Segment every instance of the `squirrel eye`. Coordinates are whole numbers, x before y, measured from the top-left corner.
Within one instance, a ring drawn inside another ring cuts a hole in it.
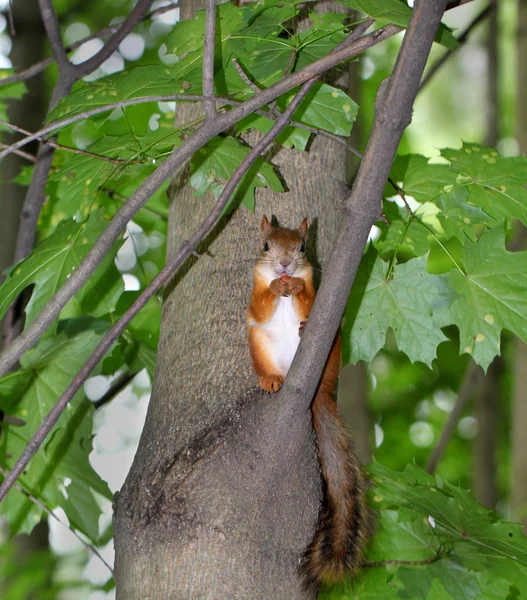
[[[303,252],[301,253],[305,252],[305,245],[303,242],[300,247],[300,252]]]
[[[268,243],[266,242],[264,246],[264,251],[267,251],[265,252],[269,251],[270,248]]]

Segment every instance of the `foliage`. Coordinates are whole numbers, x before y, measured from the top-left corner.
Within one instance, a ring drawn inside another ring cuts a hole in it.
[[[505,156],[478,143],[463,143],[459,149],[446,148],[434,160],[419,154],[398,154],[392,172],[382,201],[387,223],[381,221],[364,257],[346,311],[342,330],[345,362],[367,361],[383,389],[372,396],[372,410],[392,439],[377,455],[399,471],[413,453],[418,461],[426,459],[423,448],[408,447],[408,423],[425,410],[436,435],[445,416],[422,397],[434,394],[440,386],[456,389],[469,356],[486,369],[499,351],[503,329],[527,341],[527,254],[505,249],[515,219],[527,224],[526,158]],[[27,326],[81,262],[116,212],[150,174],[203,123],[203,116],[182,124],[169,94],[201,95],[204,11],[194,19],[166,28],[147,50],[139,61],[127,61],[123,71],[80,83],[49,112],[47,122],[73,121],[60,129],[58,142],[74,150],[57,149],[46,191],[49,198],[39,219],[39,243],[28,258],[9,269],[0,290],[0,318],[22,290],[32,287],[31,299],[25,310]],[[326,598],[521,598],[527,551],[517,529],[482,508],[465,492],[410,465],[400,474],[374,463],[371,472],[376,485],[369,496],[379,514],[379,531],[367,551],[370,561],[404,560],[423,564],[395,564],[367,569],[357,581],[324,593]],[[168,215],[167,181],[136,214],[124,237],[111,251],[34,349],[24,355],[17,370],[0,379],[0,410],[8,416],[1,425],[0,466],[10,469],[43,418],[110,327],[163,267]],[[229,2],[219,5],[214,82],[216,95],[236,104],[256,94],[232,63],[234,58],[255,85],[263,89],[330,53],[350,32],[345,14],[311,14],[310,26],[296,33],[290,24],[308,2],[265,0],[237,6]],[[51,509],[62,507],[72,527],[97,546],[105,536],[99,529],[100,498],[111,499],[109,488],[90,465],[94,407],[80,391],[20,480],[21,486]],[[363,125],[372,117],[372,98],[380,79],[390,72],[396,41],[390,39],[376,59],[378,70],[363,92],[362,106],[339,87],[318,82],[296,110],[293,123],[276,140],[285,147],[307,152],[317,130],[346,139],[357,117]],[[250,152],[246,132],[268,132],[274,118],[269,105],[208,142],[189,160],[190,178],[196,202],[209,190],[217,197],[241,160]],[[103,375],[136,374],[144,368],[153,377],[161,311],[161,297],[153,296],[97,368]],[[255,188],[267,186],[279,193],[288,186],[270,160],[261,158],[239,184],[223,213],[255,209]],[[403,0],[341,0],[342,6],[376,17],[376,27],[390,22],[405,28],[412,12]],[[0,506],[12,534],[31,531],[43,512],[15,489]],[[5,118],[6,99],[21,97],[25,87],[17,84],[0,88],[0,117]],[[28,568],[39,582],[55,564],[48,554]],[[449,28],[442,26],[435,40],[452,50],[457,44]],[[449,474],[467,484],[466,468],[450,464]],[[275,106],[282,111],[294,97],[295,89],[278,98]],[[26,167],[17,180],[27,186],[33,169]],[[387,380],[383,381],[382,360],[389,362]],[[465,448],[463,440],[454,439],[454,450]],[[135,284],[125,290],[122,274]],[[224,112],[232,105],[218,103]]]
[[[355,580],[321,594],[322,599],[389,598],[460,600],[495,600],[507,598],[524,598],[527,575],[527,541],[521,532],[521,526],[500,520],[494,512],[484,509],[464,490],[426,473],[414,465],[408,465],[402,473],[397,473],[377,463],[372,463],[370,473],[374,486],[369,493],[370,502],[378,518],[378,532],[368,545],[367,559],[373,563]]]

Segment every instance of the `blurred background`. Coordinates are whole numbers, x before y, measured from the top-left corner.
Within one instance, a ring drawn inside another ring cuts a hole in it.
[[[361,364],[344,368],[338,397],[364,463],[373,458],[397,471],[410,462],[429,467],[446,480],[470,490],[481,503],[512,519],[527,522],[527,439],[522,430],[526,423],[527,349],[512,336],[502,335],[502,358],[495,360],[485,377],[466,355],[459,356],[457,329],[451,328],[431,369],[420,363],[411,364],[391,340],[368,368]],[[527,150],[527,2],[523,0],[476,0],[451,11],[443,19],[465,43],[432,74],[432,66],[442,60],[446,49],[434,45],[424,83],[414,108],[413,121],[404,136],[399,152],[439,157],[439,148],[460,147],[462,140],[496,146],[503,156],[517,155]],[[68,529],[67,517],[60,508],[55,511],[62,524],[51,518],[40,523],[30,535],[20,535],[10,541],[6,527],[0,521],[0,572],[9,583],[9,598],[113,599],[113,581],[104,562]],[[129,378],[92,377],[85,385],[85,393],[96,405],[91,464],[115,493],[120,488],[132,462],[148,405],[152,372],[144,370]],[[9,0],[0,0],[0,67],[6,75],[26,69],[51,55],[41,23],[37,0],[15,0],[9,13]],[[54,0],[66,45],[72,45],[91,35],[95,36],[73,51],[78,63],[98,52],[103,42],[98,32],[128,15],[134,3],[127,0]],[[349,143],[363,151],[373,117],[373,101],[380,82],[390,74],[402,39],[399,35],[374,48],[350,67],[348,88],[361,109]],[[176,7],[141,23],[121,44],[118,50],[91,76],[90,80],[138,65],[172,60],[162,42],[180,15]],[[165,234],[158,230],[147,233],[131,222],[116,261],[127,291],[137,291],[158,272],[164,262]],[[1,163],[0,216],[0,271],[12,263],[19,211],[26,189],[16,181],[24,182],[24,159],[12,155]],[[12,103],[4,118],[32,132],[42,125],[57,73],[55,64],[27,81],[28,93]],[[100,498],[103,514],[100,522],[102,558],[112,565],[111,502]],[[69,143],[84,149],[94,140],[89,124],[79,123],[71,130]],[[159,103],[148,124],[154,130],[160,117],[173,117],[176,103]],[[443,449],[441,438],[453,410],[451,436]],[[524,243],[521,232],[510,242],[519,248]],[[152,9],[177,3],[163,0],[154,2]],[[159,316],[159,305],[151,306],[151,319]],[[350,181],[357,165],[350,154]],[[5,131],[3,143],[17,139]]]

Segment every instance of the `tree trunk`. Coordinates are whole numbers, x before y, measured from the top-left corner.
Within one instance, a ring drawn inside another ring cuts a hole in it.
[[[513,404],[511,413],[512,417],[512,483],[511,506],[514,519],[523,523],[527,534],[527,437],[525,433],[525,424],[527,420],[527,403],[525,399],[525,392],[527,384],[527,345],[517,337],[515,341]],[[527,65],[525,59],[527,48],[527,0],[520,0],[518,4],[517,69],[517,136],[520,152],[527,153]],[[519,246],[525,249],[525,230],[523,230],[523,241]]]
[[[115,517],[117,597],[122,599],[211,598],[291,599],[315,597],[317,591],[307,588],[298,572],[302,554],[314,534],[322,494],[310,411],[298,411],[290,420],[276,419],[275,399],[257,390],[249,356],[244,320],[252,285],[252,270],[258,250],[259,224],[263,214],[276,216],[281,225],[296,227],[306,215],[311,223],[308,254],[317,267],[325,264],[338,223],[337,205],[345,198],[345,149],[326,140],[316,139],[308,153],[272,148],[268,157],[279,169],[289,190],[286,194],[258,191],[255,216],[243,208],[221,221],[200,247],[201,258],[191,258],[166,292],[154,385],[145,425],[134,463],[116,503]],[[169,223],[168,258],[188,238],[212,207],[212,195],[196,199],[187,183],[187,171],[181,172],[172,184]],[[183,122],[195,117],[195,108],[178,105],[178,118]]]
[[[0,273],[0,284],[3,280],[2,273],[13,262],[20,212],[27,189],[10,181],[19,173],[22,166],[32,164],[15,154],[11,154],[2,159],[2,188],[0,196]],[[13,3],[13,16],[16,28],[16,34],[13,38],[13,45],[10,58],[16,71],[21,71],[43,58],[44,52],[45,36],[40,17],[37,0],[26,0],[25,3]],[[28,92],[20,99],[14,100],[9,108],[9,121],[31,131],[39,129],[46,115],[46,102],[43,78],[41,74],[27,81]],[[26,147],[27,152],[35,152],[38,144],[34,143]],[[6,137],[9,143],[13,142],[21,136],[17,134]],[[2,332],[5,327],[2,322]]]
[[[495,508],[498,497],[496,481],[496,456],[499,433],[499,419],[500,383],[503,366],[501,359],[496,358],[489,368],[483,380],[480,392],[475,399],[475,411],[478,424],[478,434],[475,440],[474,449],[474,462],[473,487],[476,499],[487,508]],[[499,74],[499,49],[498,44],[499,38],[498,5],[497,0],[491,0],[492,9],[489,18],[487,49],[488,64],[487,69],[487,129],[486,144],[494,148],[498,142],[500,134]]]
[[[0,284],[3,280],[2,272],[13,263],[20,212],[25,196],[26,188],[12,182],[23,166],[30,165],[29,161],[11,153],[2,160],[2,187],[0,195],[0,268]],[[22,71],[44,57],[45,36],[40,17],[37,0],[27,0],[23,3],[14,3],[12,7],[16,33],[12,40],[13,44],[10,57],[16,72]],[[11,122],[31,131],[37,130],[43,122],[46,112],[46,101],[43,77],[39,75],[27,81],[28,91],[23,97],[12,102],[8,111]],[[31,556],[48,547],[49,528],[47,520],[43,519],[29,535],[19,535],[14,538],[16,557],[22,568],[31,560]],[[8,135],[6,141],[10,143],[18,139],[18,135]],[[27,152],[36,152],[37,142],[27,147]],[[0,332],[4,331],[6,317],[0,324]],[[2,596],[3,582],[0,582],[0,595]],[[33,593],[28,600],[36,597]],[[46,586],[51,582],[51,574]],[[40,592],[46,592],[42,587]]]
[[[496,482],[496,458],[499,430],[499,407],[501,399],[500,383],[503,370],[503,360],[497,356],[490,366],[482,382],[480,391],[475,400],[475,408],[478,425],[478,432],[474,446],[474,455],[475,461],[473,486],[475,498],[484,506],[490,509],[495,509],[498,498],[498,494]]]

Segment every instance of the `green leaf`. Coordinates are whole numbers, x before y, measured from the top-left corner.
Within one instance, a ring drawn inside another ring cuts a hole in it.
[[[35,286],[29,303],[26,308],[26,325],[30,323],[36,315],[78,266],[107,225],[101,209],[90,214],[86,222],[78,223],[72,218],[59,223],[54,233],[35,248],[28,258],[18,264],[13,268],[0,288],[0,317],[4,315],[9,306],[22,291],[31,284]],[[81,290],[77,300],[83,308],[98,316],[112,311],[119,296],[123,289],[123,285],[118,273],[107,258],[98,268],[91,283],[85,290]],[[103,283],[109,287],[98,290],[97,298],[89,296],[95,282]],[[115,255],[116,246],[109,256]]]
[[[88,459],[91,448],[93,407],[79,391],[20,479],[21,485],[52,509],[60,505],[64,509],[71,525],[96,542],[98,535],[98,522],[101,512],[92,493],[96,492],[111,500],[112,496],[107,486],[93,470]],[[3,424],[0,440],[0,462],[4,468],[10,469],[41,422],[99,342],[107,329],[107,324],[89,320],[85,321],[63,322],[58,336],[52,339],[48,338],[22,357],[20,374],[31,374],[30,382],[10,413],[23,422],[21,426]],[[8,519],[12,535],[21,532],[30,532],[40,519],[41,512],[18,491],[13,488],[0,506],[0,513]],[[11,376],[0,379],[0,386]]]
[[[60,100],[54,108],[49,112],[47,120],[50,123],[70,117],[94,108],[103,107],[108,104],[124,100],[149,96],[166,95],[170,93],[184,93],[177,84],[169,67],[155,64],[157,65],[138,66],[125,71],[113,74],[93,82],[80,84],[72,93]]]
[[[419,219],[413,219],[407,209],[403,207],[398,207],[395,203],[385,201],[383,204],[383,210],[390,224],[387,227],[381,224],[381,230],[385,230],[385,235],[375,242],[375,246],[383,256],[383,258],[395,251],[400,252],[414,256],[421,256],[427,253],[430,248],[430,241],[431,233],[423,223],[429,221],[425,215],[420,215]]]
[[[448,165],[442,164],[431,164],[428,158],[421,155],[400,155],[396,157],[390,174],[391,178],[402,187],[405,193],[422,203],[435,200],[440,195],[446,191],[446,186],[453,187],[456,182],[456,173],[452,171]],[[390,186],[388,190],[389,195],[393,195],[395,190]]]
[[[349,135],[358,111],[358,105],[343,91],[326,84],[317,83],[312,88],[293,115],[293,119],[316,128],[325,130],[336,135],[345,136]],[[290,103],[294,96],[294,92],[285,97],[281,97],[278,105],[283,109]]]
[[[452,170],[457,174],[457,185],[464,185],[470,188],[467,204],[481,207],[487,214],[497,220],[513,217],[520,219],[523,223],[527,225],[527,191],[524,186],[527,179],[527,160],[525,156],[505,158],[500,156],[497,150],[476,144],[464,143],[461,149],[442,149],[442,156],[450,161]]]
[[[466,275],[455,269],[444,275],[456,296],[448,312],[448,322],[456,324],[460,331],[460,351],[470,353],[475,361],[486,369],[494,357],[500,350],[500,337],[502,329],[508,329],[527,342],[527,251],[511,253],[506,250],[504,244],[505,239],[503,229],[496,228],[485,233],[477,243],[466,242],[462,256],[463,265]]]
[[[27,86],[22,82],[17,82],[4,86],[0,86],[0,119],[4,121],[10,122],[10,117],[7,111],[9,104],[3,100],[20,99],[27,91]],[[0,78],[3,78],[15,74],[11,71],[3,71]],[[11,128],[4,125],[0,124],[0,131],[12,132]]]
[[[384,344],[387,332],[391,327],[399,349],[406,354],[412,362],[421,361],[430,366],[436,355],[437,344],[447,339],[441,331],[434,313],[443,311],[450,305],[451,293],[445,281],[439,276],[426,273],[426,257],[417,258],[402,264],[394,266],[393,272],[389,275],[389,263],[383,262],[371,249],[363,260],[346,309],[343,327],[343,361],[355,363],[359,360],[371,361]]]
[[[196,153],[191,161],[191,172],[190,183],[195,190],[197,196],[201,196],[208,190],[212,190],[217,196],[222,191],[223,185],[232,175],[241,162],[250,151],[249,147],[243,145],[232,137],[215,137]],[[254,212],[254,188],[267,186],[276,191],[284,191],[281,183],[271,166],[262,159],[258,159],[242,179],[224,210],[224,214],[231,212],[240,204]]]

